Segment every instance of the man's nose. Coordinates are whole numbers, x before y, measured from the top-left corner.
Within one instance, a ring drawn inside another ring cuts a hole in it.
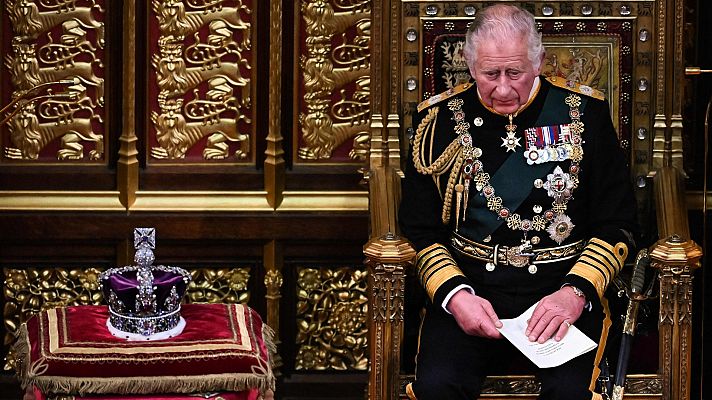
[[[508,78],[503,73],[503,75],[499,77],[497,86],[496,90],[498,94],[506,95],[507,94],[511,91],[511,84]]]

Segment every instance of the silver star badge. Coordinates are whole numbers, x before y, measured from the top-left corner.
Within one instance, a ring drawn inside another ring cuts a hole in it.
[[[521,137],[515,137],[516,132],[508,132],[506,137],[501,138],[503,142],[501,146],[501,147],[505,147],[507,152],[514,151],[515,151],[517,147],[521,146],[520,141]]]
[[[548,232],[551,239],[560,244],[569,237],[572,231],[575,226],[572,222],[569,216],[564,214],[560,214],[555,218],[547,228],[547,232]]]

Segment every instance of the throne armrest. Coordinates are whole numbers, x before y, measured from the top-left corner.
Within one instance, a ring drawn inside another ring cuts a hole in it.
[[[406,240],[389,233],[387,235],[373,239],[363,247],[368,269],[369,303],[369,346],[371,365],[369,375],[369,386],[368,391],[370,400],[393,400],[398,398],[401,342],[403,335],[405,280],[406,269],[414,264],[416,253],[413,246]]]

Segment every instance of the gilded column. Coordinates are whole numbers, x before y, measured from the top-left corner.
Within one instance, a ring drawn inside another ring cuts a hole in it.
[[[266,139],[267,145],[266,156],[264,164],[265,170],[264,180],[265,188],[268,194],[268,201],[270,206],[276,209],[282,202],[285,183],[285,169],[284,152],[282,146],[283,141],[281,120],[282,116],[281,112],[282,74],[281,68],[282,62],[282,0],[271,0],[270,25],[270,69],[269,100],[269,131]]]
[[[282,245],[273,240],[267,243],[264,247],[263,259],[266,272],[264,280],[266,288],[266,293],[267,311],[266,322],[275,332],[274,342],[277,347],[281,344],[279,332],[280,327],[279,322],[281,294],[281,288],[283,284],[283,278],[282,274],[283,260]],[[279,369],[283,363],[278,351],[275,355],[274,366],[275,374],[279,375]]]
[[[413,265],[416,253],[410,243],[390,233],[382,237],[373,239],[363,247],[369,276],[369,310],[371,322],[369,336],[369,350],[371,365],[369,373],[369,400],[394,400],[398,398],[400,359],[400,351],[403,329],[404,297],[404,288],[406,268]]]
[[[656,55],[656,74],[657,76],[655,98],[655,111],[653,127],[653,157],[652,170],[662,167],[666,163],[667,159],[666,155],[670,149],[666,144],[667,140],[666,135],[667,128],[665,96],[666,68],[666,58],[665,58],[667,42],[666,30],[667,26],[666,19],[666,6],[667,0],[658,0],[656,10],[657,19],[656,22],[656,38],[657,40],[655,53]]]
[[[655,244],[650,254],[652,267],[658,270],[660,286],[659,338],[660,342],[660,367],[662,375],[663,392],[663,399],[672,400],[685,400],[690,399],[692,307],[692,275],[695,269],[700,268],[701,248],[691,240],[687,240],[677,235],[673,235],[666,239],[662,239]]]
[[[138,189],[138,171],[139,165],[137,157],[137,138],[135,130],[135,87],[136,83],[135,74],[135,52],[135,29],[125,29],[123,40],[123,57],[127,62],[123,62],[123,98],[122,111],[123,127],[119,142],[120,146],[117,170],[117,181],[121,204],[128,209],[132,206],[136,199],[136,193]],[[135,0],[128,0],[123,3],[123,26],[132,27],[136,24]]]

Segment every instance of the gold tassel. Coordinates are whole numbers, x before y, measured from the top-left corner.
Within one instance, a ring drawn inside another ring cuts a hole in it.
[[[458,184],[455,186],[456,194],[456,210],[455,229],[456,233],[459,229],[459,223],[461,210],[461,206],[463,195],[464,186],[462,184]],[[463,222],[465,218],[463,214]]]

